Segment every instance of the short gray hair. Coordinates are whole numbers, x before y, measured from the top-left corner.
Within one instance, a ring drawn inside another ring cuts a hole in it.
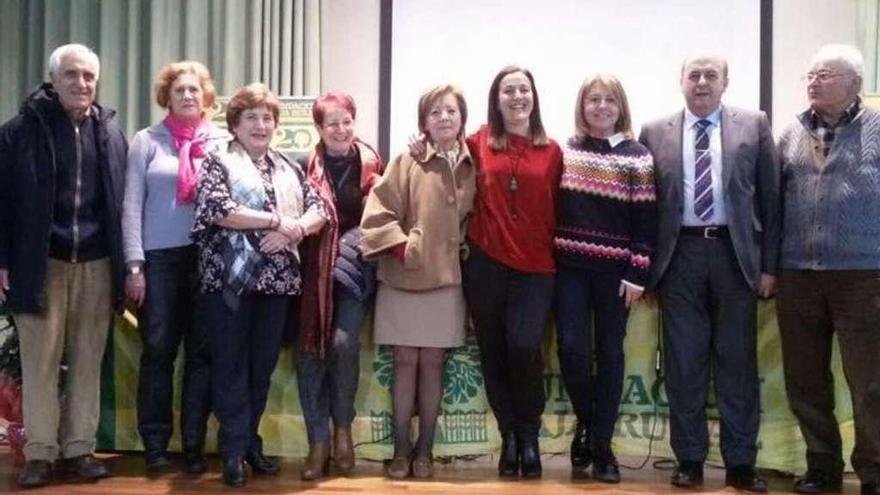
[[[76,43],[59,46],[51,53],[48,62],[48,70],[50,79],[58,75],[62,60],[65,56],[72,55],[78,55],[86,59],[90,59],[93,63],[95,67],[96,79],[100,76],[100,61],[97,55],[92,49],[85,45]]]
[[[863,71],[864,61],[863,56],[859,49],[851,45],[843,44],[828,44],[821,47],[816,53],[811,61],[810,66],[814,66],[818,63],[832,61],[841,62],[850,70],[860,77],[863,77]]]

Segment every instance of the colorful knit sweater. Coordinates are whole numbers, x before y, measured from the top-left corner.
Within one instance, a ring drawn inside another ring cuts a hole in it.
[[[653,160],[649,150],[639,143],[618,134],[608,139],[598,139],[590,137],[571,137],[562,149],[564,166],[560,189],[556,234],[554,242],[559,264],[606,272],[618,272],[623,280],[643,288],[647,282],[657,219]]]

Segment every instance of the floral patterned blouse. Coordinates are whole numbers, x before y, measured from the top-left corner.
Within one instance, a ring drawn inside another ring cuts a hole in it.
[[[215,224],[216,220],[227,216],[240,207],[232,198],[229,189],[227,171],[217,156],[210,154],[205,160],[200,174],[192,236],[199,250],[200,291],[205,294],[223,291],[227,272],[223,254],[224,245],[231,230]],[[256,283],[250,293],[273,295],[295,295],[301,293],[302,279],[299,258],[295,253],[285,250],[278,253],[266,255],[257,275]],[[265,188],[267,200],[262,210],[272,212],[276,211],[276,197],[272,179],[272,172],[276,161],[284,161],[294,168],[302,186],[304,211],[315,211],[324,217],[328,216],[322,199],[311,186],[298,166],[287,161],[279,155],[271,151],[266,158],[253,162],[260,174]],[[258,245],[259,241],[270,230],[253,230],[252,244]]]

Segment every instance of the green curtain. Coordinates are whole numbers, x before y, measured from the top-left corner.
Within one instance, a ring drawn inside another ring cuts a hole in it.
[[[230,95],[238,86],[260,80],[279,95],[294,96],[319,93],[320,89],[320,0],[0,0],[0,46],[3,50],[0,65],[0,122],[16,114],[22,100],[32,88],[47,78],[47,58],[54,48],[65,43],[78,42],[91,46],[98,54],[102,63],[97,101],[118,110],[118,123],[130,134],[161,119],[165,112],[155,105],[152,93],[153,80],[160,67],[171,60],[194,59],[205,63],[212,72],[219,95]]]

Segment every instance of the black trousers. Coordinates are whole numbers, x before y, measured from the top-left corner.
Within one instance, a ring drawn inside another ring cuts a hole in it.
[[[720,448],[726,466],[754,465],[757,452],[756,444],[760,418],[756,347],[756,296],[741,273],[730,239],[711,239],[682,235],[669,266],[659,285],[666,375],[666,388],[670,409],[670,443],[678,461],[704,462],[708,452],[708,434],[706,408],[710,379],[714,381],[718,409],[721,417]]]
[[[487,397],[502,433],[515,432],[524,441],[537,441],[546,399],[544,385],[543,342],[552,302],[554,282],[553,275],[527,273],[515,270],[490,258],[479,248],[472,245],[470,255],[464,265],[464,290],[476,331],[481,354],[481,361]]]
[[[146,251],[145,256],[146,295],[143,307],[139,314],[139,327],[143,348],[140,361],[137,401],[138,430],[146,450],[166,450],[173,430],[173,384],[174,366],[181,340],[184,345],[184,363],[180,423],[182,443],[184,451],[201,451],[204,443],[206,424],[211,409],[211,389],[210,358],[206,336],[207,330],[196,306],[197,291],[196,256],[195,245],[175,248]]]
[[[210,324],[211,331],[208,338],[211,355],[212,394],[215,414],[220,423],[219,436],[221,454],[226,458],[262,451],[262,440],[257,432],[261,418],[266,406],[271,376],[278,359],[291,296],[279,295],[244,294],[236,298],[217,293],[200,295],[204,304],[206,321]]]
[[[791,409],[797,418],[807,447],[807,463],[810,468],[822,470],[835,475],[843,472],[842,446],[838,423],[834,415],[835,400],[834,380],[830,369],[834,334],[837,334],[843,371],[852,396],[855,438],[851,461],[863,483],[880,482],[880,326],[880,270],[829,271],[786,270],[781,273],[777,303],[778,320],[781,334],[786,391]]]

